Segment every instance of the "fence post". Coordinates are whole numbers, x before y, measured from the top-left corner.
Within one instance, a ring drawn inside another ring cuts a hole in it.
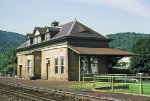
[[[140,76],[140,94],[143,94],[143,89],[142,80],[142,76]]]
[[[114,79],[113,81],[114,78],[112,76],[112,93],[114,90]]]
[[[112,85],[111,84],[111,76],[109,76],[109,79],[110,89]]]
[[[127,87],[127,74],[125,74],[125,84]]]

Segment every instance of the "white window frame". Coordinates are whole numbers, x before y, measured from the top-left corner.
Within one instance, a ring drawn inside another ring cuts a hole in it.
[[[27,66],[28,74],[31,75],[31,60],[29,59],[27,59]]]
[[[59,74],[59,58],[58,57],[54,57],[54,68],[55,74]],[[56,58],[57,60],[57,65],[56,62]],[[57,68],[57,73],[56,70],[56,66]]]
[[[60,73],[63,74],[65,73],[65,66],[64,65],[65,65],[65,57],[64,56],[60,56],[60,66],[61,68],[60,68]],[[63,59],[63,64],[62,64],[62,59]],[[62,68],[64,69],[62,70]],[[63,72],[62,72],[63,71]]]

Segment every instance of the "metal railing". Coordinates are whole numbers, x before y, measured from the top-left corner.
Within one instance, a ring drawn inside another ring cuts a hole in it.
[[[126,84],[130,81],[128,80],[133,81],[130,83],[134,82],[138,82],[139,83],[139,87],[140,91],[139,89],[139,94],[143,94],[144,89],[143,88],[144,85],[143,84],[144,81],[146,81],[150,82],[150,76],[144,76],[140,75],[140,76],[129,74],[83,74],[83,81],[93,81],[94,83],[97,82],[108,82],[110,85],[110,89],[111,87],[112,92],[114,92],[114,88],[115,82],[116,84],[120,82],[124,84],[126,86],[128,85]],[[95,84],[94,85],[95,87]]]

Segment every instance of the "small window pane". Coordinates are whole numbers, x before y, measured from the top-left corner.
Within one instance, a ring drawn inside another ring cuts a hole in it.
[[[65,73],[64,72],[64,66],[61,66],[61,74]]]
[[[27,60],[27,66],[30,67],[31,67],[31,61],[29,60]]]
[[[37,37],[34,37],[33,41],[35,45],[36,43],[37,45]]]
[[[55,60],[55,65],[58,65],[58,57],[56,57]]]
[[[37,43],[41,43],[41,37],[39,35],[37,38]]]
[[[47,42],[50,38],[50,35],[51,34],[47,33],[45,35],[45,39]]]
[[[64,56],[61,56],[61,65],[64,65]]]
[[[55,66],[55,74],[59,73],[58,72],[58,66]]]

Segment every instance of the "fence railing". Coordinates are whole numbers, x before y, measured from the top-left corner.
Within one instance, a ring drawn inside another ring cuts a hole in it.
[[[143,94],[143,82],[147,81],[150,82],[150,76],[135,75],[129,74],[83,74],[83,81],[94,81],[94,83],[97,82],[108,82],[110,85],[110,87],[113,93],[114,89],[115,82],[116,83],[121,83],[119,82],[123,83],[126,87],[127,85],[127,83],[131,82],[129,83],[135,82],[139,83],[139,94]]]

